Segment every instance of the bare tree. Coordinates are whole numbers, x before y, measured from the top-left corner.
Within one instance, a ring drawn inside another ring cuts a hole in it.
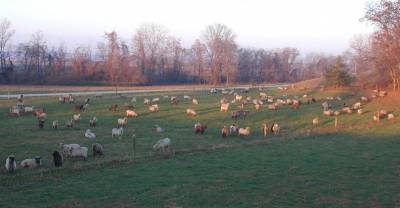
[[[11,29],[11,23],[9,20],[5,19],[4,19],[0,21],[0,73],[4,75],[2,76],[5,76],[6,70],[8,67],[6,60],[7,62],[7,57],[9,58],[9,62],[11,62],[10,58],[10,54],[6,50],[7,45],[10,39],[13,35],[15,32],[15,30]],[[12,63],[8,64],[12,66]]]
[[[237,69],[237,58],[236,49],[235,36],[232,30],[225,25],[221,24],[215,24],[207,26],[203,35],[203,38],[206,44],[209,65],[211,70],[211,74],[210,81],[213,84],[217,84],[221,83],[224,77],[228,85],[230,79],[234,79],[234,74]]]

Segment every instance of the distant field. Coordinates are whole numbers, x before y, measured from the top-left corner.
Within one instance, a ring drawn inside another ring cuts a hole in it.
[[[124,98],[108,96],[98,99],[92,98],[88,111],[82,114],[81,123],[74,129],[67,129],[62,125],[59,130],[51,130],[51,121],[57,119],[62,124],[73,115],[73,104],[59,104],[55,98],[27,98],[25,103],[47,108],[48,118],[43,130],[38,129],[35,117],[28,115],[19,118],[7,116],[9,106],[15,104],[15,100],[0,100],[0,155],[4,159],[10,154],[15,154],[18,161],[38,155],[42,157],[44,164],[42,168],[35,170],[19,170],[14,174],[6,174],[2,165],[0,176],[0,207],[222,207],[400,207],[400,157],[399,126],[397,120],[394,124],[385,119],[378,125],[372,121],[373,112],[380,108],[398,114],[400,98],[392,96],[375,100],[365,105],[363,115],[340,115],[338,130],[333,128],[334,117],[322,116],[321,102],[302,105],[298,111],[283,105],[278,111],[270,111],[265,107],[257,113],[252,104],[245,107],[251,114],[244,120],[239,120],[239,125],[252,127],[252,135],[244,138],[232,136],[225,140],[220,137],[220,128],[231,123],[230,113],[219,112],[219,101],[223,95],[208,95],[207,91],[184,92],[200,101],[198,106],[186,100],[177,106],[170,105],[163,95],[184,95],[177,92],[151,93],[141,93],[135,106],[140,117],[130,119],[122,139],[111,139],[111,129],[116,126],[117,118],[123,117],[124,112],[121,108],[117,113],[106,110],[109,105],[116,103],[121,106],[126,102],[130,102],[131,96]],[[107,151],[104,157],[95,159],[90,155],[87,161],[68,159],[60,170],[52,166],[51,154],[62,143],[77,143],[88,147],[94,142],[102,143]],[[354,91],[355,95],[347,91],[302,91],[292,90],[285,92],[267,89],[267,93],[280,98],[284,92],[290,97],[307,93],[320,100],[328,96],[340,95],[344,100],[332,102],[334,108],[339,109],[345,103],[352,104],[368,92]],[[177,155],[167,158],[152,155],[151,148],[156,141],[166,137],[170,137]],[[263,121],[280,123],[282,129],[281,134],[264,139],[261,133],[261,125]],[[143,98],[161,97],[160,112],[151,114],[143,104]],[[84,133],[92,116],[97,116],[99,120],[98,127],[92,129],[97,135],[95,142],[85,138]],[[198,121],[208,125],[205,135],[194,135],[193,124]],[[136,159],[132,158],[132,140],[133,128],[137,136]],[[197,110],[198,116],[193,118],[185,116],[186,107]],[[155,133],[152,128],[155,123],[166,129],[165,133]],[[311,121],[316,116],[320,117],[321,125],[313,128]],[[248,95],[256,98],[259,91],[254,89]],[[79,104],[87,97],[78,97]],[[235,103],[230,112],[238,108]]]

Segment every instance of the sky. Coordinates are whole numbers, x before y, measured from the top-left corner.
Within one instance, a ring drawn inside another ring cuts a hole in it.
[[[16,31],[12,40],[13,44],[29,41],[31,34],[39,30],[43,32],[47,42],[50,46],[55,46],[61,43],[72,48],[80,44],[95,46],[99,41],[103,41],[104,33],[115,30],[121,38],[127,41],[131,40],[137,28],[143,23],[155,23],[160,24],[168,28],[169,33],[181,39],[183,45],[189,48],[195,39],[200,37],[206,26],[215,23],[223,23],[232,29],[237,36],[237,43],[242,47],[264,48],[269,49],[287,47],[296,47],[303,53],[309,53],[314,52],[332,54],[338,54],[349,48],[349,43],[354,35],[367,34],[373,30],[372,26],[360,21],[364,14],[368,2],[372,2],[377,0],[195,0],[72,0],[0,0],[0,18],[6,18],[12,22],[12,26]]]

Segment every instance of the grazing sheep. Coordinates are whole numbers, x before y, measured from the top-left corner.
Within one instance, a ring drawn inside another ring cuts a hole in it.
[[[118,126],[119,127],[125,127],[126,126],[128,122],[128,118],[126,117],[122,118],[120,118],[117,120]]]
[[[362,98],[361,96],[361,101],[366,102],[370,101],[369,100],[368,98],[363,96]]]
[[[121,127],[119,128],[113,128],[112,131],[112,138],[114,138],[116,136],[121,138],[121,137],[123,134],[123,128]]]
[[[164,151],[168,150],[170,153],[171,149],[171,139],[167,138],[163,138],[165,139],[158,140],[153,146],[153,150],[156,151],[166,152]]]
[[[157,133],[161,133],[164,132],[164,129],[160,127],[160,126],[156,124],[156,125],[153,126],[153,127]]]
[[[188,109],[187,108],[186,113],[188,116],[194,116],[192,117],[197,116],[197,113],[192,109]]]
[[[353,105],[353,109],[356,110],[360,109],[362,107],[361,102],[358,102]]]
[[[72,149],[77,148],[81,147],[80,146],[79,144],[65,144],[61,143],[59,144],[62,149],[62,151],[63,155],[67,156],[71,156],[71,153]]]
[[[337,116],[338,116],[342,113],[340,111],[336,110],[335,112],[334,110],[334,115]]]
[[[74,123],[73,119],[66,121],[66,123],[65,124],[67,128],[73,128],[74,124]]]
[[[126,110],[126,117],[136,117],[139,115],[134,111],[130,110]]]
[[[357,111],[358,115],[362,115],[363,113],[363,109],[358,109]]]
[[[236,95],[235,98],[236,101],[239,102],[243,99],[243,96],[239,95]]]
[[[271,132],[275,134],[275,135],[279,133],[280,129],[279,125],[277,123],[273,123],[271,127]]]
[[[32,106],[25,106],[24,109],[25,113],[32,113],[34,111],[34,107]]]
[[[175,96],[171,96],[170,100],[172,105],[178,105],[180,101],[179,98]]]
[[[249,136],[250,134],[250,127],[245,127],[247,128],[239,128],[238,132],[239,136]]]
[[[201,133],[199,134],[204,134],[204,133],[207,128],[207,126],[202,124],[198,122],[194,125],[194,128],[196,134],[197,134]]]
[[[160,98],[158,97],[154,98],[153,98],[151,102],[154,103],[156,103],[160,101]]]
[[[229,135],[229,131],[228,127],[224,126],[221,131],[221,134],[223,138],[225,138]]]
[[[159,106],[156,104],[154,105],[149,106],[149,111],[152,112],[158,112],[159,110]]]
[[[93,143],[95,144],[92,144],[93,157],[100,156],[104,155],[104,149],[102,145],[98,143]]]
[[[277,110],[278,108],[278,104],[276,103],[272,103],[274,104],[269,104],[268,107],[269,110]]]
[[[350,114],[353,112],[351,108],[349,107],[344,107],[343,109],[342,107],[342,112]]]
[[[320,125],[319,124],[320,122],[319,117],[317,117],[313,119],[312,122],[314,126]]]
[[[80,114],[74,114],[73,116],[73,120],[75,123],[79,123],[81,116]]]
[[[61,155],[58,151],[54,151],[52,155],[53,155],[53,160],[55,167],[61,167],[63,162],[63,158],[62,153]]]
[[[9,172],[14,172],[16,170],[17,166],[16,159],[15,161],[15,156],[13,155],[9,155],[6,160],[5,167],[8,173]]]
[[[217,89],[216,88],[212,88],[211,90],[210,88],[210,94],[216,94],[217,93]]]
[[[148,98],[144,98],[144,102],[143,100],[144,105],[149,105],[151,103],[149,99]]]
[[[58,128],[58,124],[59,124],[58,120],[54,120],[52,123],[52,127],[53,129],[57,129]]]
[[[184,98],[183,96],[184,100],[191,100],[192,99],[191,96],[185,95],[184,94]]]
[[[388,120],[393,121],[395,118],[394,114],[390,113],[387,115]]]
[[[239,127],[235,124],[233,124],[230,126],[229,133],[229,134],[233,134],[238,132]]]
[[[26,159],[22,161],[21,160],[20,166],[24,168],[35,168],[41,166],[41,158],[39,156],[36,156],[32,159]]]
[[[267,93],[263,92],[260,92],[259,95],[260,98],[264,98],[267,97]]]
[[[198,105],[199,104],[197,99],[193,98],[192,103],[196,105]]]
[[[227,103],[221,103],[220,111],[223,112],[228,112],[229,108],[229,105],[231,104]]]
[[[333,110],[325,110],[324,109],[323,114],[329,116],[335,115],[334,114]]]
[[[96,136],[93,132],[92,133],[90,129],[87,129],[85,133],[85,137],[91,139],[95,139],[96,137]]]
[[[118,108],[118,104],[113,104],[107,109],[110,111],[116,112]]]
[[[81,147],[77,148],[72,148],[70,154],[71,157],[83,158],[85,160],[87,159],[87,155],[88,149],[87,147]]]
[[[90,119],[89,123],[90,127],[94,127],[93,128],[97,126],[97,121],[98,121],[96,117],[92,117],[94,118]]]

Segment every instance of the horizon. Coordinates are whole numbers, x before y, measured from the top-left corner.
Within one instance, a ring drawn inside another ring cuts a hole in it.
[[[76,0],[68,1],[63,0],[55,2],[48,0],[37,1],[17,0],[6,0],[0,9],[1,14],[0,18],[6,18],[11,21],[15,34],[11,40],[13,44],[29,41],[32,34],[39,30],[43,31],[48,46],[55,47],[62,43],[69,49],[82,45],[96,46],[98,42],[104,41],[104,33],[115,30],[122,39],[130,42],[137,28],[144,23],[156,23],[164,26],[169,30],[169,34],[179,38],[186,49],[191,46],[195,39],[199,38],[207,25],[218,23],[224,24],[233,30],[237,37],[236,41],[240,47],[272,49],[276,48],[293,47],[298,48],[303,55],[309,53],[340,54],[349,48],[349,43],[355,35],[366,34],[372,32],[372,26],[360,21],[364,14],[367,3],[372,1],[358,0],[349,2],[344,0],[334,1],[326,1],[310,0],[299,2],[288,0],[278,2],[257,0],[245,3],[238,1],[231,1],[224,0],[216,2],[209,0],[201,2],[175,0],[166,2],[157,0],[142,2],[117,0],[110,4],[105,1],[90,1],[80,2]],[[26,5],[22,9],[20,5]]]

